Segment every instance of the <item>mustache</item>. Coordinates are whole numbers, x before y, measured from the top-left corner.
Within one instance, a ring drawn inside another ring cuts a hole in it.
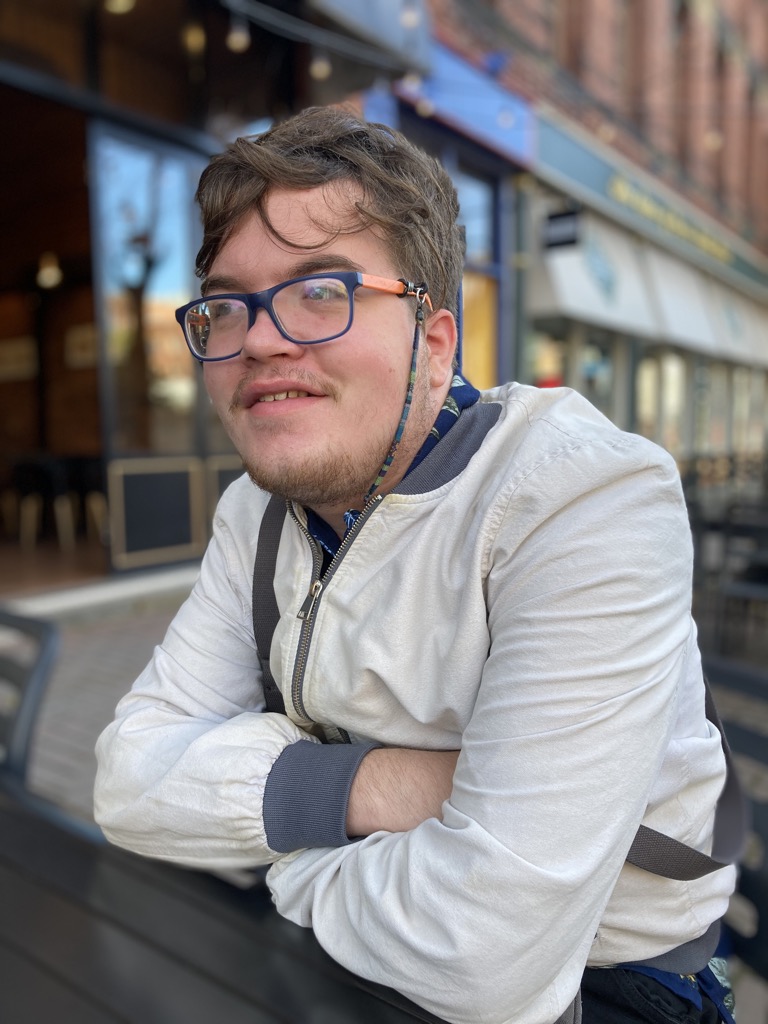
[[[254,385],[262,387],[269,385],[271,381],[289,379],[295,385],[297,390],[305,390],[326,395],[332,398],[338,397],[338,389],[333,383],[310,371],[290,365],[283,367],[272,367],[268,373],[254,374],[246,374],[241,377],[237,384],[230,403],[230,411],[236,410],[243,402],[243,394]]]

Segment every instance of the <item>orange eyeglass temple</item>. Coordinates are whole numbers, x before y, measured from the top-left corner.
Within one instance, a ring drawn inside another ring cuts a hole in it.
[[[366,274],[362,274],[362,285],[376,290],[393,294],[403,297],[411,293],[405,291],[406,286],[399,280],[388,279]],[[428,293],[424,293],[424,300],[431,310],[433,307]]]

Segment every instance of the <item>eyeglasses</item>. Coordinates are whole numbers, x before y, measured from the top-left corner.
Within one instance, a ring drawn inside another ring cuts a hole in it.
[[[333,340],[345,334],[353,323],[355,291],[360,287],[403,297],[414,296],[421,303],[431,305],[425,285],[416,285],[408,281],[382,278],[352,271],[301,276],[260,292],[218,294],[196,299],[175,311],[176,319],[182,328],[188,347],[195,358],[203,362],[224,360],[237,356],[243,349],[248,331],[253,327],[259,309],[264,308],[280,334],[289,341],[302,345],[316,344]]]

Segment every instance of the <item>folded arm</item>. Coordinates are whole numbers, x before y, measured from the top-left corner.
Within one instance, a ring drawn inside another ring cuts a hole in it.
[[[448,794],[456,753],[376,749],[374,743],[323,745],[284,715],[263,712],[264,703],[250,623],[248,562],[239,567],[225,538],[218,529],[204,559],[199,582],[175,618],[164,641],[128,695],[119,703],[115,719],[104,731],[97,744],[98,768],[94,799],[96,819],[111,842],[147,856],[210,869],[248,868],[271,863],[287,852],[306,847],[339,847],[379,829],[401,831],[439,813]]]

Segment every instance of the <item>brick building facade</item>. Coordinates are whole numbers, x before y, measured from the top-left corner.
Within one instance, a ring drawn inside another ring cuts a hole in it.
[[[768,5],[764,0],[483,0],[469,4],[455,0],[432,0],[435,34],[471,61],[487,62],[489,53],[505,56],[496,79],[529,101],[550,104],[761,249],[768,252]]]

